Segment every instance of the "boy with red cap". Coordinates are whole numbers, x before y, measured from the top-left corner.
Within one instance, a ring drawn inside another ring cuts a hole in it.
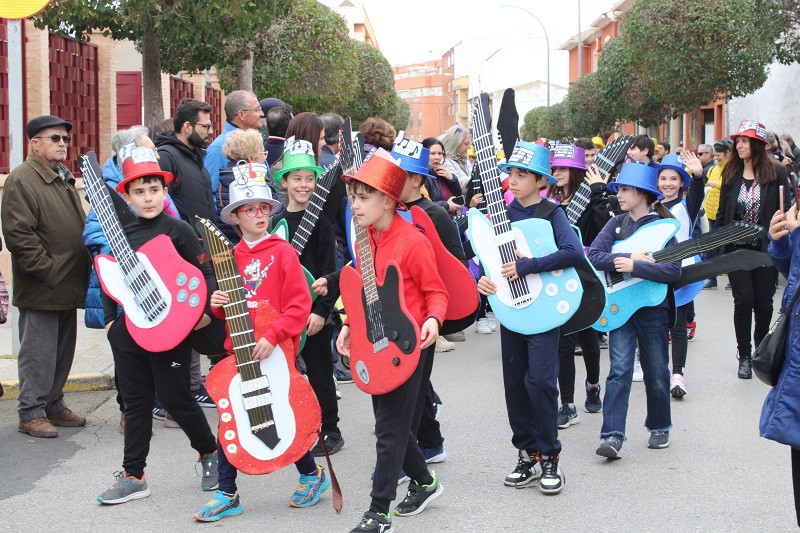
[[[402,249],[399,267],[406,307],[417,323],[421,325],[419,335],[421,352],[419,364],[407,381],[389,393],[373,396],[377,456],[370,506],[351,533],[391,531],[390,504],[396,495],[397,480],[402,469],[411,479],[405,499],[393,510],[396,516],[417,515],[444,490],[433,473],[428,468],[411,429],[415,418],[421,417],[421,411],[414,408],[423,401],[424,391],[421,387],[426,357],[431,356],[447,306],[447,291],[436,270],[429,266],[436,263],[433,249],[427,238],[408,224],[396,211],[407,207],[399,200],[408,175],[384,149],[378,149],[353,176],[341,177],[347,183],[353,214],[358,225],[366,227],[373,252],[375,272],[380,276],[386,270],[389,259],[394,259],[395,246],[400,236],[408,232],[407,244]],[[345,323],[337,340],[337,349],[344,355],[350,355],[350,327]]]
[[[150,494],[144,474],[152,433],[152,411],[154,394],[158,394],[164,406],[186,434],[192,446],[199,454],[203,472],[201,485],[203,490],[214,490],[217,485],[217,465],[216,442],[205,416],[189,388],[191,347],[188,337],[171,350],[157,353],[148,352],[136,343],[128,330],[124,314],[117,317],[117,303],[103,293],[104,313],[107,335],[113,353],[119,389],[124,401],[125,414],[123,471],[116,474],[116,482],[97,498],[101,504],[117,504],[146,497]],[[165,214],[163,210],[166,187],[173,179],[172,174],[161,170],[152,149],[128,144],[121,149],[119,156],[123,161],[123,179],[115,188],[133,208],[138,218],[123,228],[134,251],[158,235],[169,236],[177,252],[188,262],[200,269],[208,287],[213,290],[217,285],[210,263],[200,264],[197,258],[204,253],[195,232],[186,222]],[[199,330],[210,322],[210,307],[205,301],[206,312],[194,328]]]

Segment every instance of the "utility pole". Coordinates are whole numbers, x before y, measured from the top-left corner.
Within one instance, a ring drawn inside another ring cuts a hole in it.
[[[578,10],[578,38],[577,36],[578,45],[577,43],[578,49],[577,53],[578,61],[578,80],[582,75],[583,71],[582,52],[582,46],[583,48],[582,39],[581,21],[580,12],[580,0],[577,0]]]

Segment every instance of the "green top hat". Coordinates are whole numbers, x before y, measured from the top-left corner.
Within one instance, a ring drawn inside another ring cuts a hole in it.
[[[302,140],[296,140],[294,136],[287,138],[284,145],[283,168],[274,174],[274,179],[279,186],[283,176],[291,171],[305,169],[314,171],[317,180],[324,171],[323,168],[317,165],[312,145],[308,141]]]

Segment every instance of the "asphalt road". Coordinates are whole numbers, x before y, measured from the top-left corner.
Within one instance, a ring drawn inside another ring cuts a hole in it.
[[[523,489],[506,488],[501,481],[516,463],[505,410],[499,352],[499,333],[479,336],[472,330],[454,352],[437,355],[433,381],[444,402],[440,418],[449,459],[434,467],[445,489],[441,497],[419,516],[394,519],[395,532],[467,531],[472,532],[527,531],[796,531],[792,498],[788,448],[758,437],[758,417],[768,388],[757,380],[737,380],[730,291],[704,291],[697,300],[698,331],[689,348],[686,376],[688,396],[672,402],[673,429],[668,450],[647,450],[643,383],[633,384],[628,421],[628,438],[619,461],[609,462],[595,455],[603,415],[580,412],[580,423],[560,432],[563,448],[561,463],[567,478],[562,494],[546,497],[533,485]],[[332,460],[344,493],[344,510],[337,516],[327,493],[314,508],[293,509],[287,504],[298,479],[293,466],[268,476],[240,476],[239,487],[245,513],[213,524],[198,524],[191,518],[194,509],[208,500],[209,494],[201,492],[195,456],[182,432],[156,422],[147,471],[151,497],[117,506],[100,506],[95,497],[110,485],[121,464],[122,436],[118,429],[119,416],[112,392],[70,393],[67,401],[74,410],[88,414],[90,424],[84,429],[64,429],[58,439],[33,439],[16,432],[15,401],[0,401],[0,531],[196,531],[202,529],[283,532],[309,531],[344,532],[352,528],[368,505],[374,458],[373,423],[369,398],[353,385],[344,385],[339,414],[346,445]],[[608,372],[607,351],[603,351],[601,380]],[[576,362],[579,383],[585,376],[580,357]],[[581,406],[585,396],[578,385],[575,399]],[[204,410],[215,428],[216,410]]]

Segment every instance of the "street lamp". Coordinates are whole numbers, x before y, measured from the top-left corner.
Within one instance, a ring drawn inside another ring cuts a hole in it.
[[[550,107],[550,54],[549,39],[545,27],[539,18],[530,11],[521,7],[514,5],[501,5],[501,7],[515,8],[520,10],[528,14],[536,20],[542,29],[545,37],[546,42],[547,54],[547,106]]]

